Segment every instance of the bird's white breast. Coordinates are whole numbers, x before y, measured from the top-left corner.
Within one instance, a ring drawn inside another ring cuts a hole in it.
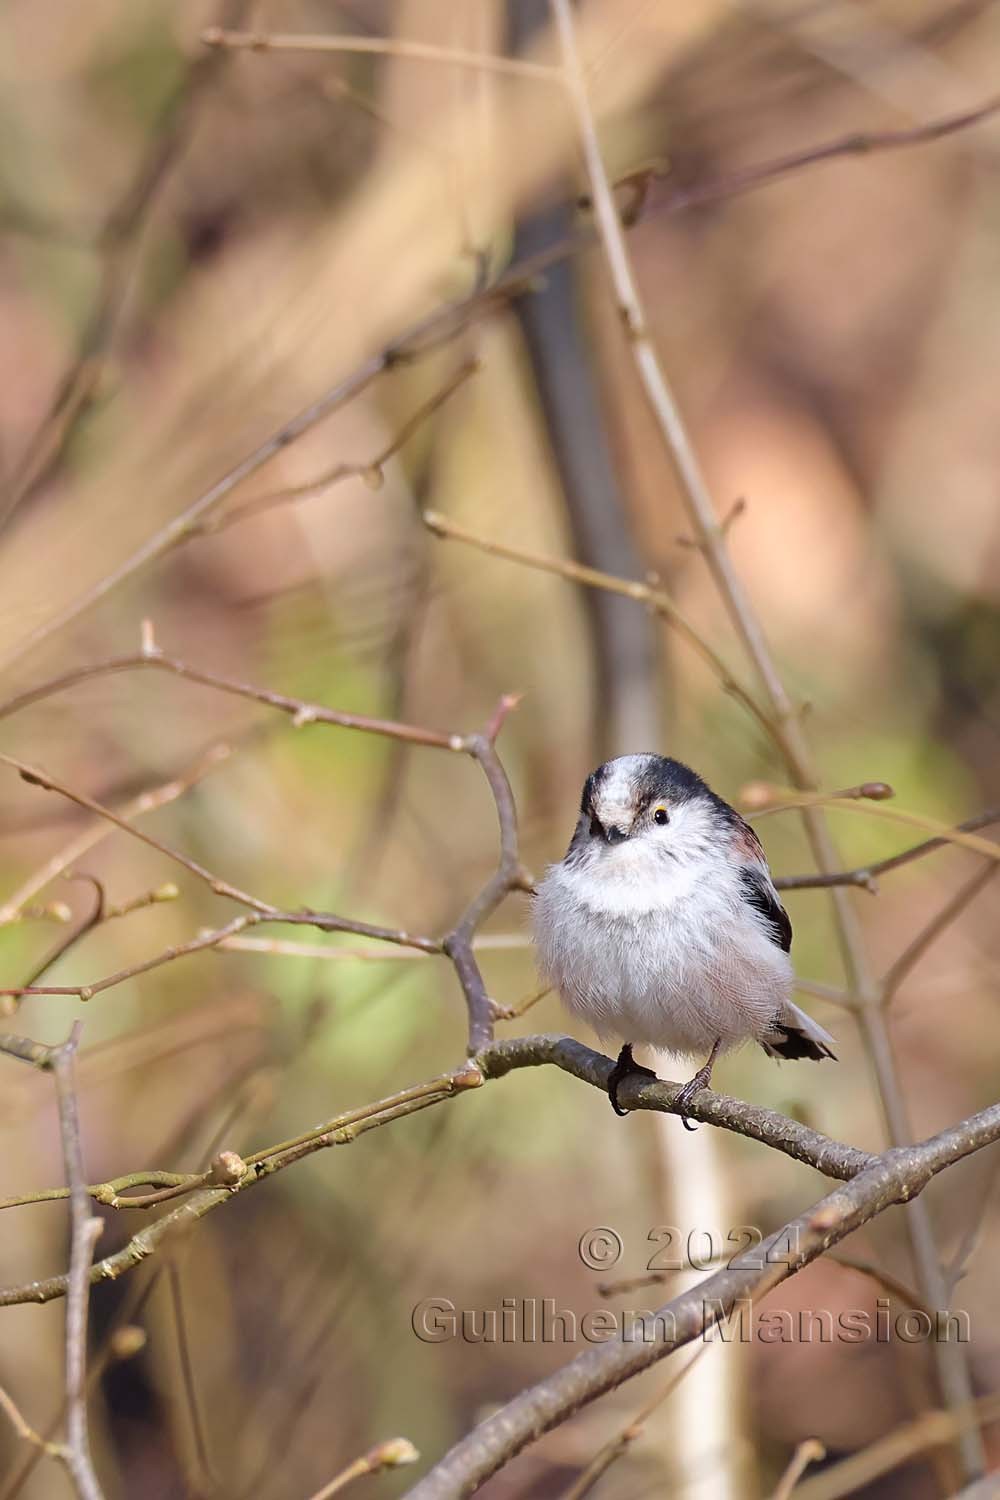
[[[770,940],[744,899],[737,869],[728,858],[699,851],[696,859],[665,857],[642,841],[600,850],[599,858],[550,867],[535,898],[534,921],[540,968],[573,1011],[601,1033],[687,1055],[705,1055],[719,1036],[726,1048],[767,1032],[791,992],[791,966],[787,955]]]

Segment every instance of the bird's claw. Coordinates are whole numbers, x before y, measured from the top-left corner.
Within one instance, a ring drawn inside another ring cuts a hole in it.
[[[685,1111],[689,1108],[697,1094],[710,1086],[711,1074],[711,1067],[703,1067],[679,1090],[674,1101],[674,1112],[679,1114],[685,1129],[693,1132],[697,1128],[688,1118]]]
[[[644,1076],[655,1080],[657,1076],[654,1071],[635,1062],[632,1053],[631,1044],[624,1044],[618,1058],[608,1078],[607,1089],[612,1108],[619,1117],[625,1117],[629,1111],[620,1107],[618,1101],[618,1087],[629,1075]]]

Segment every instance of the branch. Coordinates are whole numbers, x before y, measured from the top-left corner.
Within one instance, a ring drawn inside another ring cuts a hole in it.
[[[816,1438],[807,1438],[798,1444],[792,1458],[781,1477],[772,1495],[772,1500],[789,1500],[805,1471],[812,1463],[822,1461],[826,1456],[826,1448]]]
[[[103,256],[97,293],[81,334],[76,357],[64,375],[47,413],[30,439],[0,507],[0,521],[4,521],[60,465],[73,435],[98,393],[128,294],[135,276],[142,228],[167,176],[190,138],[198,110],[227,58],[203,54],[193,60],[182,83],[167,104],[160,125],[124,194],[111,210],[98,237],[97,246]],[[223,0],[219,13],[226,24],[238,24],[247,9],[247,0]]]
[[[542,256],[534,257],[512,268],[491,287],[476,286],[469,295],[435,308],[386,344],[287,421],[145,541],[129,557],[42,624],[24,634],[3,660],[7,666],[119,587],[147,565],[166,555],[192,531],[199,529],[210,514],[251,475],[373,384],[382,374],[400,364],[422,357],[452,340],[477,319],[522,292],[546,266],[573,252],[582,241],[575,239]]]
[[[290,714],[296,726],[321,723],[469,756],[480,765],[494,800],[500,829],[500,851],[497,869],[448,933],[438,939],[309,910],[286,912],[235,886],[86,795],[69,788],[41,769],[0,753],[0,764],[8,764],[30,783],[52,790],[108,821],[179,864],[217,893],[249,909],[225,925],[115,974],[82,986],[0,988],[0,994],[51,993],[75,994],[80,1000],[178,957],[210,948],[262,921],[311,926],[326,931],[349,932],[430,953],[445,953],[454,965],[469,1013],[469,1053],[474,1053],[492,1039],[495,1012],[471,948],[475,931],[509,893],[526,885],[518,854],[516,808],[509,782],[494,745],[508,713],[517,705],[517,696],[505,695],[483,730],[464,737],[395,721],[340,712],[321,705],[202,671],[179,659],[165,656],[155,646],[151,629],[144,629],[143,651],[72,670],[0,704],[1,719],[95,677],[150,667]]]
[[[774,727],[767,715],[753,697],[734,677],[722,658],[663,590],[641,582],[624,579],[570,560],[551,557],[480,536],[437,512],[429,509],[422,514],[424,523],[432,533],[444,539],[458,541],[492,555],[591,587],[632,599],[668,621],[691,646],[712,671],[722,687],[742,704],[769,737],[774,738]]]
[[[461,386],[481,368],[478,359],[468,359],[435,394],[417,408],[382,449],[368,461],[361,463],[341,463],[312,481],[271,493],[253,497],[241,505],[217,514],[187,529],[183,541],[206,535],[213,535],[250,517],[287,504],[318,497],[334,486],[350,478],[362,478],[373,488],[378,488],[384,483],[384,465],[400,451],[425,421],[440,409]]]
[[[498,906],[508,894],[523,884],[518,848],[516,808],[509,781],[495,749],[495,742],[507,713],[517,705],[517,697],[504,696],[485,731],[467,737],[460,747],[477,760],[483,771],[494,799],[500,829],[500,855],[495,872],[442,941],[443,950],[451,960],[464,993],[469,1016],[468,1053],[475,1055],[493,1038],[495,1011],[473,953],[472,941],[478,927]]]
[[[4,661],[8,664],[68,623],[150,563],[163,556],[192,529],[197,529],[211,512],[250,475],[372,384],[380,375],[402,361],[414,358],[456,337],[468,324],[528,290],[543,271],[593,243],[595,235],[588,227],[511,266],[492,286],[474,288],[469,296],[442,305],[399,334],[296,415],[281,424],[267,439],[142,544],[129,558],[50,619],[23,636]],[[758,184],[725,179],[694,189],[678,190],[674,200],[664,204],[665,211],[681,211],[702,202],[737,194],[793,169],[787,158],[746,169],[743,176],[756,172]],[[920,131],[933,132],[932,139],[975,123],[998,107],[992,99],[983,108],[907,132],[884,132],[882,137],[897,136],[893,141],[870,136],[868,149],[920,143]],[[812,149],[808,155],[816,161],[856,149],[863,136],[855,135]],[[16,494],[25,492],[23,480]]]
[[[803,1482],[795,1491],[796,1500],[835,1500],[857,1494],[882,1476],[909,1462],[920,1453],[947,1445],[961,1432],[976,1429],[1000,1418],[1000,1394],[993,1392],[956,1411],[944,1410],[926,1411],[871,1444]],[[995,1482],[986,1481],[989,1487],[983,1490],[975,1489],[978,1500],[988,1500],[991,1492],[995,1494]],[[952,1500],[973,1500],[974,1491],[964,1491]]]
[[[895,806],[883,806],[878,798],[873,805],[857,796],[859,789],[831,794],[817,792],[799,793],[769,786],[765,783],[754,783],[743,805],[751,809],[747,815],[753,821],[791,809],[811,813],[821,808],[853,812],[931,831],[935,837],[921,846],[951,844],[1000,862],[1000,844],[963,830],[962,824],[953,829],[932,817]]]
[[[396,1438],[382,1442],[354,1461],[332,1480],[313,1495],[310,1500],[328,1500],[356,1479],[371,1474],[376,1474],[387,1468],[393,1468],[417,1462],[420,1456],[413,1444],[406,1438]]]
[[[962,913],[969,904],[996,874],[997,865],[990,863],[979,869],[951,898],[917,935],[892,964],[882,979],[883,1004],[888,1002],[913,968],[937,939]]]
[[[95,825],[72,840],[69,844],[52,856],[19,887],[0,907],[0,926],[21,919],[25,903],[56,878],[67,873],[79,858],[108,836],[110,830],[104,820],[99,820]],[[236,746],[227,742],[217,742],[201,755],[186,769],[166,783],[140,793],[121,808],[122,817],[131,818],[168,805],[183,795],[234,754]]]
[[[645,208],[644,217],[663,212],[676,213],[741,195],[817,165],[841,158],[909,148],[937,141],[985,122],[1000,111],[1000,96],[994,96],[978,106],[913,127],[867,132],[851,132],[803,150],[743,168],[704,183],[686,187],[671,187],[660,201],[647,204],[648,182],[639,206]],[[655,177],[657,173],[646,173],[647,178]]]
[[[925,840],[891,857],[849,870],[799,876],[778,877],[774,882],[778,889],[826,888],[839,885],[863,887],[874,893],[877,889],[877,877],[918,859],[953,842],[952,834],[972,832],[1000,821],[1000,808],[992,807],[958,824],[946,834]]]
[[[605,1094],[613,1060],[569,1038],[556,1035],[538,1035],[491,1042],[462,1067],[337,1116],[308,1131],[244,1157],[232,1152],[220,1152],[207,1171],[195,1175],[141,1170],[86,1190],[100,1201],[116,1208],[147,1207],[183,1193],[188,1200],[133,1236],[123,1249],[93,1266],[91,1281],[115,1280],[174,1236],[234,1196],[317,1151],[351,1144],[361,1134],[457,1096],[521,1068],[551,1064]],[[770,1109],[706,1090],[683,1108],[684,1115],[760,1142],[834,1179],[850,1180],[879,1159]],[[674,1113],[681,1084],[659,1080],[645,1082],[637,1075],[624,1080],[620,1091],[626,1107]],[[0,1291],[0,1306],[48,1301],[66,1294],[67,1277],[59,1276]],[[18,1055],[45,1068],[49,1049],[18,1039],[0,1038],[20,1042]],[[119,1196],[127,1186],[163,1183],[160,1191],[139,1199]],[[58,1190],[44,1190],[9,1205],[43,1202],[64,1195]]]
[[[693,1097],[689,1117],[761,1142],[833,1178],[848,1180],[877,1159],[868,1153],[836,1141],[776,1111],[706,1089]],[[538,1035],[495,1041],[474,1059],[486,1079],[498,1078],[515,1069],[551,1064],[606,1093],[613,1062],[609,1058],[566,1036]],[[645,1081],[633,1074],[620,1084],[620,1100],[628,1110],[647,1109],[672,1113],[681,1084],[659,1080]]]
[[[916,1197],[933,1177],[954,1163],[1000,1139],[1000,1105],[993,1106],[918,1145],[892,1148],[764,1242],[657,1310],[665,1333],[654,1340],[619,1338],[594,1347],[536,1385],[524,1391],[468,1434],[408,1493],[408,1500],[454,1500],[468,1495],[530,1443],[585,1406],[729,1318],[740,1303],[759,1298],[885,1210]]]
[[[229,30],[216,26],[203,31],[201,39],[206,46],[226,50],[356,53],[388,55],[419,61],[483,70],[559,85],[562,81],[559,70],[551,66],[494,54],[447,48],[408,39],[329,34],[285,34]]]
[[[71,1219],[71,1254],[67,1285],[65,1377],[67,1416],[66,1463],[81,1500],[102,1500],[102,1492],[93,1468],[90,1452],[87,1414],[86,1363],[88,1309],[93,1249],[103,1227],[102,1219],[92,1214],[84,1176],[74,1072],[74,1061],[82,1023],[76,1022],[69,1038],[62,1046],[52,1049],[49,1063],[54,1075],[59,1106],[60,1129],[70,1197]]]
[[[602,1446],[561,1497],[561,1500],[584,1500],[598,1481],[642,1434],[645,1422],[672,1393],[706,1352],[709,1345],[705,1342],[688,1361],[636,1414],[624,1427]]]

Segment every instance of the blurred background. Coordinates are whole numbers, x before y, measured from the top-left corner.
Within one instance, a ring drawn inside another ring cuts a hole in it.
[[[744,683],[753,681],[688,523],[590,232],[588,193],[544,3],[514,1],[140,0],[8,0],[0,17],[0,654],[4,698],[76,666],[138,651],[144,618],[162,649],[200,668],[333,706],[463,733],[483,724],[501,692],[524,694],[499,741],[519,806],[524,861],[535,873],[565,851],[585,774],[607,754],[653,747],[692,763],[731,801],[752,780],[788,781],[773,745],[682,639],[639,607],[427,532],[426,506],[493,542],[659,582]],[[903,807],[952,823],[1000,801],[1000,426],[997,421],[1000,129],[992,117],[933,142],[842,155],[748,186],[746,172],[848,136],[913,129],[982,106],[996,89],[1000,17],[988,0],[588,0],[578,12],[578,45],[653,336],[702,459],[735,563],[813,744],[823,788],[888,780]],[[601,1095],[552,1069],[527,1070],[284,1171],[92,1298],[92,1442],[107,1496],[309,1497],[376,1441],[405,1435],[428,1465],[481,1417],[582,1350],[584,1343],[417,1338],[412,1309],[429,1297],[479,1312],[527,1297],[573,1311],[656,1307],[691,1278],[670,1260],[734,1254],[741,1225],[769,1232],[824,1193],[819,1175],[755,1144],[649,1116],[616,1121]],[[451,923],[496,862],[495,811],[472,761],[288,718],[158,672],[96,677],[4,719],[2,744],[264,899],[437,934]],[[222,1146],[249,1152],[458,1064],[466,1041],[463,997],[445,960],[296,929],[265,929],[247,947],[183,957],[93,998],[27,997],[6,1028],[51,1043],[84,1017],[79,1073],[86,1174],[92,1183],[143,1167],[193,1171]],[[751,1338],[708,1349],[593,1491],[604,1497],[769,1495],[802,1439],[826,1445],[801,1495],[945,1496],[962,1486],[951,1449],[920,1450],[880,1475],[864,1457],[847,1489],[832,1468],[941,1402],[928,1343]],[[137,963],[231,917],[235,908],[153,850],[5,770],[0,778],[3,985],[22,984],[90,910],[93,888],[52,871],[92,874],[118,906],[175,881],[180,893],[99,925],[45,973],[46,984],[82,984]],[[997,893],[987,885],[913,967],[887,1011],[900,1087],[916,1136],[928,1135],[998,1097]],[[779,1067],[750,1052],[725,1062],[717,1086],[789,1112],[869,1151],[887,1144],[879,1092],[852,1012],[808,994],[803,1002],[839,1040],[837,1068]],[[946,1175],[928,1195],[942,1261],[973,1334],[965,1352],[975,1396],[1000,1382],[995,1159],[987,1152]],[[283,424],[435,309],[540,256],[549,267],[420,344],[204,512],[191,534],[170,525]],[[769,1296],[764,1309],[905,1310],[915,1273],[899,1212],[826,1259]],[[578,1414],[490,1481],[489,1496],[558,1496],[688,1358],[685,1353]],[[978,867],[975,855],[950,848],[851,893],[873,972],[882,974]],[[0,1104],[4,1198],[60,1184],[63,1170],[51,1080],[6,1058]],[[3,1309],[0,1382],[39,1430],[61,1406],[63,1303]],[[64,1203],[6,1209],[0,1246],[2,1286],[63,1271],[69,1247]],[[536,993],[526,897],[514,895],[490,921],[480,958],[492,996],[513,1007]],[[790,892],[797,973],[836,994],[844,986],[826,891]],[[0,1426],[0,1496],[63,1496],[69,1480]],[[899,824],[830,813],[846,867],[890,855],[919,837]],[[621,1237],[614,1276],[641,1277],[659,1252],[670,1274],[654,1287],[601,1295],[612,1269],[584,1264],[580,1238],[599,1225]],[[814,868],[798,818],[785,812],[758,825],[777,875]],[[206,48],[200,34],[215,25],[323,39],[324,50]],[[563,1030],[558,1001],[547,995],[499,1033]],[[104,1211],[103,1256],[148,1221],[140,1210]],[[115,1330],[142,1326],[145,1348],[116,1361]],[[392,1496],[412,1482],[412,1469],[362,1482]]]

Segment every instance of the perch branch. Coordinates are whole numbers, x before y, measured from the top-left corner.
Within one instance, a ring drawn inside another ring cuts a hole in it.
[[[114,1280],[157,1250],[163,1242],[243,1190],[319,1150],[351,1144],[360,1135],[525,1067],[552,1065],[606,1094],[613,1060],[567,1037],[538,1035],[491,1042],[463,1067],[380,1100],[336,1116],[318,1127],[244,1157],[222,1152],[204,1173],[182,1175],[142,1170],[85,1190],[106,1205],[121,1209],[148,1207],[164,1200],[155,1193],[138,1199],[124,1195],[130,1186],[163,1184],[163,1195],[188,1194],[187,1200],[132,1237],[124,1248],[93,1266],[91,1281]],[[833,1179],[849,1180],[878,1159],[772,1110],[705,1090],[683,1109],[687,1116],[761,1142]],[[630,1108],[674,1112],[681,1084],[632,1078],[622,1083],[622,1100]],[[55,1277],[0,1291],[0,1306],[48,1301],[66,1294],[67,1277]],[[21,1039],[20,1057],[43,1068],[49,1066],[49,1049]],[[44,1190],[9,1206],[41,1202],[64,1196],[61,1190]]]

